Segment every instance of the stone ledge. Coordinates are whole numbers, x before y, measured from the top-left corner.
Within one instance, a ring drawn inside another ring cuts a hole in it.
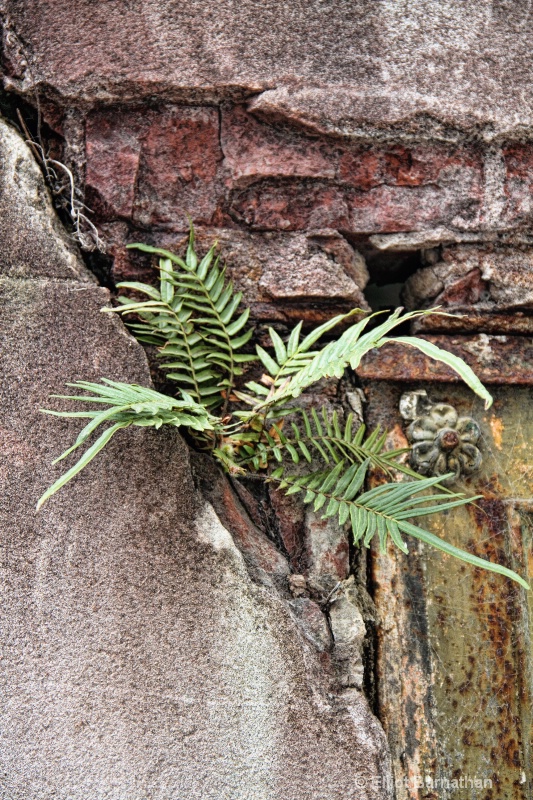
[[[488,384],[515,385],[533,385],[533,341],[531,337],[521,336],[489,335],[482,333],[477,335],[421,335],[420,337],[458,356],[472,367],[481,381]],[[449,382],[456,383],[461,381],[457,374],[443,364],[430,359],[414,348],[398,344],[388,344],[379,349],[371,351],[357,370],[358,375],[362,380],[378,381],[421,382],[426,381]]]

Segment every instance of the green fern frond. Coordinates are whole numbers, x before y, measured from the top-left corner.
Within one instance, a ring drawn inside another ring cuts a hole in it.
[[[158,346],[163,368],[180,388],[181,398],[175,399],[143,387],[103,379],[102,383],[79,382],[72,385],[86,394],[60,397],[94,405],[89,410],[44,412],[61,417],[79,417],[88,420],[73,445],[55,461],[60,461],[85,444],[84,455],[41,496],[38,508],[85,467],[120,429],[133,425],[159,428],[165,424],[188,428],[202,447],[208,442],[213,455],[228,473],[238,476],[254,471],[265,473],[277,464],[269,479],[276,482],[289,494],[304,493],[303,500],[326,518],[335,516],[341,525],[350,523],[355,541],[368,546],[376,534],[383,551],[389,538],[404,552],[408,552],[401,534],[408,534],[476,566],[500,573],[527,587],[527,583],[514,572],[457,549],[412,522],[417,517],[443,512],[473,501],[442,486],[447,477],[423,478],[398,460],[403,450],[385,451],[386,434],[376,430],[367,435],[365,425],[356,425],[353,413],[342,423],[338,413],[313,409],[309,412],[295,406],[295,400],[305,389],[325,377],[341,378],[347,367],[356,369],[365,354],[392,341],[413,346],[429,357],[449,365],[489,407],[493,399],[464,361],[420,338],[388,336],[397,326],[435,310],[403,313],[399,308],[381,324],[372,327],[375,315],[366,316],[321,349],[313,349],[322,336],[360,310],[336,316],[302,338],[302,322],[297,325],[285,340],[270,327],[271,352],[257,345],[256,352],[265,372],[259,381],[249,381],[241,392],[234,386],[246,363],[257,359],[243,351],[253,335],[247,327],[250,309],[241,310],[242,293],[235,291],[213,248],[201,259],[196,255],[192,225],[185,259],[165,250],[142,244],[129,245],[159,258],[159,288],[135,281],[120,283],[119,287],[144,296],[142,300],[119,296],[117,308],[103,310],[127,316],[130,329],[140,341]],[[406,483],[391,482],[364,492],[364,483],[369,466],[380,468],[387,476],[399,471],[415,479]],[[289,475],[287,462],[297,465],[308,464],[309,473],[302,475]],[[237,398],[245,407],[236,410],[228,406]],[[89,445],[94,432],[103,427],[103,432]],[[313,468],[317,459],[324,463],[320,471]]]
[[[486,409],[492,404],[492,397],[469,366],[459,358],[423,340],[413,337],[388,338],[387,334],[393,329],[420,316],[437,313],[439,309],[430,309],[426,311],[415,311],[402,314],[400,307],[382,323],[369,331],[364,332],[370,322],[377,314],[368,316],[346,330],[339,339],[331,342],[315,355],[312,360],[292,375],[287,383],[276,391],[271,402],[281,402],[290,397],[296,398],[309,386],[326,377],[341,377],[348,366],[356,370],[364,355],[372,350],[393,341],[410,345],[431,356],[434,360],[441,361],[451,367],[474,392],[484,400]]]
[[[134,314],[142,321],[127,324],[140,341],[157,345],[168,377],[187,389],[196,400],[211,409],[227,403],[227,398],[235,383],[235,377],[243,373],[243,365],[256,359],[239,351],[248,343],[253,333],[251,329],[243,331],[249,319],[249,308],[238,314],[243,293],[234,291],[233,283],[226,281],[225,268],[220,267],[219,258],[215,258],[215,245],[200,261],[194,249],[194,233],[192,226],[185,260],[168,251],[142,244],[134,244],[127,246],[159,256],[160,290],[138,282],[125,282],[117,284],[119,288],[131,289],[147,295],[149,299],[140,303],[126,297],[119,297],[120,307],[108,310],[125,315]]]
[[[364,313],[361,309],[354,309],[345,314],[338,315],[319,326],[301,340],[302,321],[291,331],[286,344],[271,326],[268,330],[274,349],[274,355],[270,355],[265,349],[256,344],[256,352],[267,373],[268,383],[268,389],[265,385],[254,382],[246,383],[247,393],[243,392],[238,393],[239,399],[252,407],[255,411],[243,413],[242,418],[249,418],[259,408],[264,411],[265,405],[273,406],[281,403],[274,398],[277,389],[284,388],[291,376],[299,372],[311,363],[319,352],[311,350],[312,346],[326,333],[339,324],[354,315]]]
[[[365,424],[355,424],[356,418],[353,413],[348,414],[344,423],[341,423],[339,415],[335,409],[331,414],[324,406],[318,411],[314,408],[309,412],[296,406],[289,409],[294,420],[290,424],[290,431],[287,431],[270,418],[270,427],[264,426],[260,435],[249,433],[254,446],[250,452],[243,448],[242,457],[236,461],[241,465],[257,471],[265,468],[265,464],[274,461],[282,462],[287,455],[296,465],[304,461],[310,464],[316,457],[328,466],[335,465],[342,461],[346,464],[359,464],[369,458],[372,467],[382,470],[386,475],[391,476],[395,473],[401,473],[417,479],[420,475],[399,459],[409,448],[385,450],[387,434],[378,428],[367,435]]]
[[[84,468],[101,450],[118,430],[133,425],[143,427],[154,427],[158,429],[164,425],[189,428],[197,432],[214,431],[219,427],[219,421],[209,413],[203,405],[196,403],[190,395],[182,391],[182,399],[176,399],[139,385],[122,383],[103,378],[101,384],[81,381],[68,385],[90,393],[83,395],[53,395],[53,397],[93,404],[105,404],[108,408],[74,412],[56,411],[43,409],[43,413],[64,418],[86,418],[91,419],[80,432],[74,444],[58,457],[53,463],[61,461],[86,442],[97,428],[104,423],[111,424],[85,452],[82,457],[47,490],[38,501],[37,509]]]
[[[170,304],[158,301],[135,302],[124,298],[121,307],[114,309],[105,309],[123,314],[136,314],[142,321],[128,325],[139,341],[158,345],[159,355],[166,360],[161,366],[168,371],[168,376],[189,392],[196,402],[201,403],[211,410],[222,403],[221,390],[224,379],[224,373],[206,357],[212,352],[191,320],[192,311],[187,309],[179,296],[175,296]]]
[[[286,494],[304,492],[303,503],[312,504],[315,512],[325,509],[321,515],[323,519],[336,516],[340,525],[350,522],[354,543],[362,542],[366,548],[377,533],[381,552],[386,550],[388,536],[403,552],[408,553],[407,547],[402,538],[402,533],[409,534],[430,545],[469,564],[503,575],[515,581],[528,590],[528,583],[515,572],[501,565],[487,561],[454,546],[408,520],[414,518],[439,513],[470,503],[478,498],[465,496],[461,493],[442,491],[432,494],[422,493],[434,488],[442,489],[441,482],[450,476],[422,479],[412,482],[383,484],[357,496],[363,486],[370,459],[360,464],[347,465],[345,461],[339,461],[333,469],[316,471],[302,476],[286,475],[284,466],[279,467],[272,473],[270,480],[277,481]]]

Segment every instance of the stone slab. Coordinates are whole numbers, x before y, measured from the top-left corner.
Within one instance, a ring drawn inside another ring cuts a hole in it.
[[[443,249],[442,260],[418,271],[408,279],[405,288],[405,302],[408,309],[441,306],[447,309],[474,312],[508,312],[522,309],[530,311],[533,307],[533,250],[529,247],[509,247],[460,245]]]
[[[399,134],[452,141],[471,132],[489,139],[499,136],[519,136],[533,128],[532,70],[530,45],[533,22],[527,0],[513,2],[484,0],[449,0],[436,4],[430,0],[418,0],[408,5],[368,0],[334,3],[270,0],[260,6],[249,0],[236,5],[224,0],[215,8],[203,0],[192,0],[186,5],[150,0],[129,3],[99,4],[84,0],[67,9],[61,0],[3,0],[2,6],[7,23],[4,48],[5,83],[27,93],[35,89],[64,103],[135,101],[156,96],[182,102],[214,101],[227,96],[243,97],[261,93],[252,106],[259,113],[339,136],[387,136]]]
[[[40,169],[26,144],[12,127],[0,118],[0,240],[2,245],[0,249],[0,274],[15,276],[42,276],[90,282],[94,279],[86,270],[74,246],[53,211],[51,199]]]
[[[413,145],[408,148],[399,144],[363,144],[309,136],[293,128],[257,120],[243,105],[223,104],[220,111],[207,105],[190,107],[160,104],[156,107],[99,109],[90,112],[85,120],[86,200],[100,221],[125,220],[139,229],[182,230],[191,218],[195,224],[228,227],[245,224],[257,230],[295,230],[329,228],[364,234],[450,226],[463,233],[481,224],[495,204],[496,185],[486,186],[486,158],[479,146],[451,146],[440,143]],[[517,206],[530,187],[524,176],[516,177],[512,188],[513,209],[504,215],[506,227],[524,223],[524,215]]]

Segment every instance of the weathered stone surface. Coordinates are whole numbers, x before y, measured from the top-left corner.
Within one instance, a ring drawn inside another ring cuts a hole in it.
[[[520,308],[529,309],[533,307],[533,252],[531,248],[489,247],[482,248],[469,245],[444,248],[441,261],[414,274],[406,283],[404,300],[408,308],[417,308],[435,305],[473,311],[507,311]]]
[[[345,311],[354,307],[369,308],[362,291],[369,277],[363,258],[334,230],[313,231],[308,235],[273,232],[249,233],[223,228],[199,228],[195,231],[198,252],[205,252],[217,241],[221,255],[227,266],[227,272],[244,295],[243,302],[251,307],[255,319],[305,319],[311,321],[330,317],[335,306]],[[124,250],[125,244],[131,236],[125,228],[113,231],[117,238],[112,252],[120,256],[115,263],[115,279],[121,280],[151,276],[148,270],[149,258],[140,259],[134,252]],[[178,252],[183,252],[188,238],[184,235],[156,234],[151,233],[139,237],[144,241]]]
[[[138,196],[134,214],[134,221],[142,226],[170,224],[175,227],[176,221],[190,214],[196,223],[208,223],[212,221],[217,206],[216,178],[218,166],[222,158],[219,141],[219,122],[217,109],[208,108],[171,110],[161,117],[157,117],[149,124],[143,147],[137,180]]]
[[[338,174],[341,181],[362,191],[368,191],[383,185],[412,188],[437,184],[445,186],[450,184],[460,176],[463,185],[480,183],[482,167],[481,153],[472,148],[443,146],[435,144],[408,148],[404,146],[380,146],[375,144],[371,147],[343,147],[339,155],[338,166]]]
[[[278,491],[271,489],[270,498],[279,520],[279,531],[290,559],[291,566],[293,570],[319,582],[323,582],[327,594],[336,582],[345,580],[349,573],[349,544],[347,532],[330,519],[324,520],[296,499],[289,497]]]
[[[530,243],[532,98],[527,41],[530,19],[523,0],[504,11],[484,2],[434,4],[421,0],[400,13],[394,4],[361,1],[355,10],[342,3],[327,9],[319,3],[264,3],[259,16],[252,4],[218,6],[218,19],[203,0],[195,0],[187,9],[153,0],[96,10],[85,0],[70,15],[55,2],[4,0],[4,85],[33,99],[38,89],[44,116],[65,138],[65,153],[76,152],[81,176],[86,171],[88,203],[104,227],[124,219],[138,231],[184,232],[188,214],[196,224],[222,228],[308,232],[325,227],[388,249],[410,249],[456,242],[497,241]],[[82,153],[85,124],[86,154]],[[71,120],[78,119],[75,136]]]
[[[305,545],[305,508],[301,502],[291,502],[291,497],[271,485],[269,489],[269,498],[277,518],[279,534],[289,558],[292,572],[300,575],[307,570],[308,562],[308,556]]]
[[[245,107],[237,106],[222,111],[221,143],[225,158],[225,165],[230,172],[232,185],[240,186],[262,179],[272,177],[303,177],[331,179],[336,177],[338,170],[337,148],[330,143],[302,136],[295,136],[293,131],[289,131],[259,122],[255,117],[246,112]]]
[[[355,687],[361,690],[364,671],[361,657],[363,640],[366,634],[366,627],[360,610],[357,604],[358,598],[352,577],[345,581],[340,589],[333,598],[329,608],[329,615],[330,625],[335,647],[334,651],[339,682],[343,687]]]
[[[322,519],[311,510],[306,509],[305,522],[308,571],[311,576],[321,579],[327,576],[329,580],[337,581],[347,579],[349,572],[349,546],[347,533],[332,519]]]
[[[510,3],[473,0],[441,3],[420,0],[406,8],[397,4],[368,2],[326,4],[300,1],[289,4],[273,0],[262,5],[260,15],[254,2],[241,3],[238,10],[226,0],[214,9],[202,0],[194,0],[185,6],[151,0],[132,4],[96,5],[88,0],[77,4],[72,14],[57,0],[2,0],[8,24],[3,54],[9,84],[27,92],[37,87],[66,103],[133,101],[157,96],[186,102],[263,92],[254,102],[254,110],[334,135],[404,135],[454,140],[464,131],[480,132],[487,138],[505,135],[519,135],[532,129],[533,113],[530,49],[531,19],[526,0]]]
[[[287,241],[284,236],[277,239],[283,249],[277,253],[272,251],[267,258],[259,283],[264,293],[275,301],[310,300],[327,297],[329,301],[342,300],[368,308],[361,291],[361,287],[354,283],[351,275],[347,274],[334,258],[328,258],[321,246],[313,246],[314,242],[308,237],[295,236]],[[283,248],[283,243],[291,246]]]
[[[323,800],[381,800],[391,798],[389,755],[383,734],[360,691],[331,692],[330,676],[320,660],[328,646],[318,607],[306,603],[296,624],[295,611],[276,590],[254,583],[230,533],[194,486],[186,448],[177,431],[123,430],[86,470],[35,514],[35,500],[64,467],[50,465],[51,456],[61,452],[79,429],[79,420],[57,420],[38,413],[50,393],[61,391],[67,380],[108,378],[149,383],[146,357],[116,317],[99,313],[109,294],[88,282],[29,276],[23,278],[3,277],[0,323],[3,344],[1,421],[3,494],[0,509],[2,540],[1,581],[4,618],[0,667],[2,718],[0,753],[3,789],[12,800],[88,800],[162,800],[184,796],[191,800],[319,798]],[[59,246],[53,239],[41,255],[54,261],[59,277],[70,262],[66,255],[61,262]],[[33,235],[43,235],[37,220]]]
[[[455,243],[465,243],[491,241],[501,237],[495,232],[472,232],[452,230],[444,227],[429,228],[419,231],[410,231],[405,233],[375,234],[369,237],[370,244],[381,251],[407,252],[419,249],[429,249],[444,245]]]
[[[387,183],[387,176],[370,179],[364,173],[364,155],[351,154],[353,163],[361,166],[363,175],[357,176],[356,166],[352,166],[354,187],[340,180],[333,184],[296,178],[280,185],[272,179],[261,181],[241,191],[234,193],[230,208],[230,214],[255,229],[298,230],[321,227],[327,227],[349,232],[367,234],[415,230],[438,226],[449,226],[469,230],[476,221],[483,199],[481,171],[468,164],[442,169],[435,180],[422,181],[414,185],[400,183],[394,175],[390,177],[391,183]],[[361,190],[358,181],[367,188]]]
[[[355,283],[359,288],[364,289],[367,285],[369,281],[369,274],[366,263],[363,256],[349,244],[345,238],[334,231],[325,230],[313,232],[309,235],[310,241],[318,244],[320,248],[341,265],[344,271]]]
[[[222,157],[219,140],[219,119],[217,109],[173,107],[156,111],[95,112],[88,117],[86,134],[88,199],[100,216],[108,219],[131,218],[142,227],[157,225],[184,229],[187,225],[187,214],[197,223],[210,223],[213,219],[221,193],[218,170]]]
[[[505,198],[504,207],[504,212],[508,220],[513,221],[515,225],[530,226],[533,209],[533,175],[532,171],[533,163],[533,148],[530,142],[529,143],[515,144],[502,148],[502,156],[505,172],[504,194]]]
[[[255,229],[290,230],[329,228],[361,233],[388,232],[444,225],[469,230],[484,215],[485,187],[483,156],[478,148],[448,148],[436,145],[407,148],[399,146],[357,146],[325,139],[319,140],[257,121],[241,106],[222,108],[219,141],[219,117],[215,108],[170,106],[153,109],[91,112],[86,122],[87,200],[101,219],[129,218],[138,226],[183,230],[188,215],[197,223],[243,221]]]
[[[266,535],[253,524],[248,512],[239,499],[226,477],[222,474],[212,458],[204,454],[193,454],[193,463],[202,494],[213,506],[221,522],[232,536],[254,578],[262,582],[269,576],[282,580],[285,589],[290,570],[288,562]]]
[[[0,274],[21,277],[27,275],[52,277],[60,279],[73,279],[87,282],[91,280],[66,233],[53,212],[50,197],[43,181],[41,171],[32,157],[28,147],[15,130],[0,120],[2,132],[0,139],[0,237],[2,244],[0,251]]]
[[[304,635],[314,646],[318,651],[323,652],[330,650],[333,643],[325,615],[317,604],[305,597],[302,597],[289,601],[289,605]]]
[[[340,230],[351,230],[350,208],[346,192],[340,187],[320,181],[294,180],[281,185],[276,180],[266,180],[234,194],[230,208],[230,214],[240,222],[258,230],[283,230],[290,231],[317,228],[330,228]]]
[[[85,132],[87,166],[86,171],[86,189],[88,202],[100,218],[132,218],[142,142],[141,136],[145,131],[147,121],[142,114],[125,112],[113,114],[105,111],[92,113],[86,121]]]

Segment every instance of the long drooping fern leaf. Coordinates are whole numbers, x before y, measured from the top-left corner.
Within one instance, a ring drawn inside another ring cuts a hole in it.
[[[305,492],[303,499],[305,503],[312,503],[315,512],[327,506],[322,518],[337,516],[340,525],[350,522],[354,543],[362,542],[367,548],[377,533],[381,550],[385,553],[388,536],[403,552],[408,553],[407,546],[401,536],[402,531],[467,563],[508,577],[529,590],[528,583],[513,571],[499,564],[487,561],[453,546],[426,530],[410,522],[411,518],[439,513],[470,503],[478,498],[465,496],[461,493],[420,494],[434,487],[440,487],[442,479],[450,476],[428,478],[406,483],[385,483],[357,496],[363,486],[370,459],[360,464],[352,464],[347,467],[345,461],[340,461],[333,470],[322,470],[301,476],[287,475],[281,466],[272,473],[271,480],[279,482],[279,486],[289,494]]]
[[[408,344],[452,368],[473,391],[484,400],[486,409],[492,404],[492,397],[469,366],[459,358],[417,337],[388,337],[387,334],[393,329],[420,316],[437,312],[438,309],[402,313],[402,309],[397,309],[384,322],[364,333],[375,314],[364,318],[346,330],[338,340],[330,342],[278,389],[269,400],[275,403],[281,402],[290,397],[298,397],[305,389],[325,377],[341,378],[348,366],[356,370],[365,354],[390,342]]]
[[[87,418],[91,420],[80,432],[74,444],[56,459],[54,464],[62,460],[75,450],[85,444],[97,428],[104,423],[110,425],[86,451],[81,458],[46,491],[38,501],[37,508],[79,473],[100,451],[118,430],[133,425],[143,427],[154,427],[158,429],[164,425],[187,428],[199,432],[216,430],[219,423],[218,419],[212,416],[204,406],[195,402],[189,394],[182,392],[179,400],[141,386],[113,381],[103,378],[101,384],[81,381],[68,385],[91,393],[83,395],[53,395],[58,398],[93,404],[105,404],[108,408],[71,412],[44,410],[47,414],[59,417],[76,418]]]

